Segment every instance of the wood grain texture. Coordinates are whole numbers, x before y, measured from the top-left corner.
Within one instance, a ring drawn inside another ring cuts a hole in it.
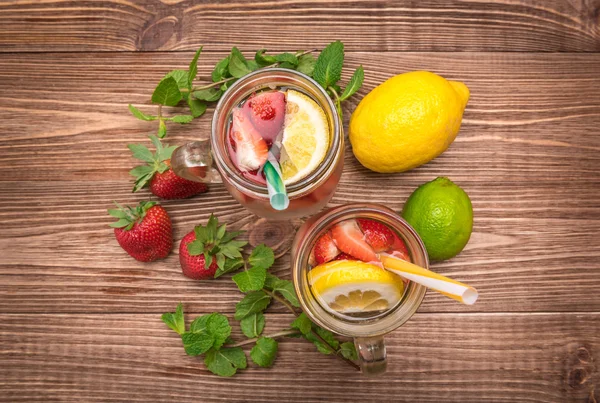
[[[352,53],[347,56],[349,69],[363,63],[367,76],[364,88],[345,107],[345,123],[359,98],[384,79],[396,73],[420,68],[435,71],[449,78],[466,81],[472,94],[459,137],[446,153],[429,164],[401,175],[381,175],[368,171],[355,160],[347,143],[344,173],[331,205],[369,200],[400,210],[407,197],[419,184],[445,174],[465,188],[473,200],[475,219],[474,235],[466,250],[454,260],[432,266],[438,271],[476,286],[483,295],[477,305],[466,308],[430,292],[420,312],[447,312],[600,311],[597,289],[600,285],[600,246],[596,235],[600,229],[600,204],[597,193],[600,182],[600,80],[594,68],[600,64],[600,55],[462,53],[387,54],[375,60],[373,53]],[[167,260],[148,265],[136,262],[120,250],[107,225],[111,221],[105,212],[114,199],[133,203],[150,195],[147,191],[131,196],[128,170],[134,165],[125,144],[141,141],[155,126],[132,118],[125,106],[130,101],[149,112],[148,98],[153,86],[169,68],[186,66],[191,53],[115,54],[74,57],[62,54],[47,54],[42,61],[32,62],[27,55],[10,55],[0,59],[0,118],[4,123],[0,140],[0,169],[12,175],[0,177],[0,218],[2,222],[0,268],[0,309],[15,312],[165,312],[184,299],[193,311],[217,310],[231,312],[240,295],[227,279],[214,282],[191,282],[180,275],[176,248]],[[176,240],[214,212],[224,220],[245,226],[252,218],[229,196],[223,186],[216,185],[206,194],[192,199],[165,203],[175,223]],[[187,126],[170,126],[169,142],[179,143],[209,134],[210,114]],[[201,58],[200,75],[205,77],[220,54],[209,54]],[[276,264],[276,273],[287,277],[290,263],[285,257]]]
[[[393,402],[585,402],[593,396],[600,398],[599,343],[600,313],[578,314],[418,314],[405,325],[388,336],[389,371],[384,377],[368,379],[331,357],[321,355],[308,343],[300,339],[287,339],[281,343],[276,364],[271,370],[253,366],[231,379],[210,376],[200,359],[186,356],[176,334],[159,322],[158,315],[77,315],[22,315],[0,314],[0,401],[21,402],[48,401],[167,401],[180,400],[254,402],[351,402],[362,401]],[[292,319],[290,315],[268,315],[266,333],[284,328]],[[234,324],[234,338],[240,338],[239,328]]]
[[[321,47],[335,39],[340,39],[352,50],[391,51],[539,51],[543,52],[566,51],[600,51],[600,2],[596,0],[453,0],[395,1],[391,0],[357,1],[342,0],[330,1],[237,1],[145,0],[131,1],[115,0],[57,1],[17,0],[0,2],[0,52],[46,51],[77,51],[191,50],[203,45],[212,50],[229,50],[233,43],[247,50],[256,50],[263,47],[280,50]]]

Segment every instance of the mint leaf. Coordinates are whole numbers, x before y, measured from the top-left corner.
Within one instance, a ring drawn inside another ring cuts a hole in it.
[[[153,163],[154,161],[153,153],[145,146],[140,144],[128,144],[127,146],[132,153],[134,158],[141,160],[146,162]]]
[[[157,134],[159,138],[163,138],[166,136],[167,132],[166,125],[163,119],[160,119],[159,122],[159,128]]]
[[[297,66],[299,62],[298,57],[291,53],[281,53],[283,54],[276,55],[275,58],[278,62],[285,62],[290,64],[294,66]]]
[[[340,351],[343,357],[350,360],[356,360],[358,359],[358,355],[355,346],[353,342],[345,342],[340,345]]]
[[[299,307],[300,305],[292,282],[287,280],[283,280],[276,277],[268,273],[267,274],[265,281],[264,287],[274,292],[278,292],[280,294],[289,302],[295,307]]]
[[[256,291],[262,289],[264,285],[266,276],[266,268],[256,266],[258,267],[252,267],[251,269],[243,271],[234,275],[232,279],[236,284],[241,292]]]
[[[213,82],[217,82],[229,77],[228,71],[228,67],[230,59],[230,56],[227,56],[216,64],[211,76]]]
[[[250,352],[250,356],[253,362],[262,367],[271,367],[277,354],[278,348],[278,343],[274,339],[266,337],[261,337],[256,343],[256,345],[252,348]]]
[[[188,84],[187,88],[191,90],[193,80],[196,78],[197,74],[197,62],[200,55],[202,51],[203,47],[200,47],[196,52],[191,62],[190,63],[188,70],[187,81],[188,79]]]
[[[256,52],[255,57],[255,62],[256,62],[258,66],[263,67],[270,65],[271,65],[277,62],[277,60],[274,56],[266,55],[266,49],[261,49]]]
[[[312,76],[314,69],[316,61],[315,57],[311,54],[309,54],[311,53],[298,57],[298,64],[296,68],[296,70],[309,76]]]
[[[275,260],[273,250],[265,245],[262,244],[255,247],[248,259],[248,261],[251,267],[258,267],[266,269],[270,268],[273,264]]]
[[[178,84],[175,78],[168,76],[163,79],[158,85],[155,89],[153,93],[151,98],[152,102],[168,106],[175,106],[181,101],[182,97]]]
[[[331,43],[322,51],[317,60],[314,68],[313,77],[323,88],[327,88],[340,80],[344,59],[344,45],[339,40]]]
[[[185,332],[185,326],[183,310],[183,306],[180,302],[177,307],[175,313],[164,313],[161,317],[162,321],[169,327],[176,332],[181,335]]]
[[[215,273],[214,278],[218,278],[224,274],[237,270],[242,267],[244,263],[243,258],[239,257],[240,258],[231,258],[225,259],[222,269],[220,265]]]
[[[212,314],[206,314],[196,318],[190,325],[190,332],[195,333],[197,333],[208,332],[208,328],[207,324],[209,319],[211,318]]]
[[[211,348],[206,354],[204,362],[208,370],[216,375],[228,377],[232,376],[236,373],[237,369],[245,369],[247,365],[246,357],[243,351],[239,346],[234,348],[225,348],[218,350]]]
[[[263,313],[260,312],[249,315],[240,321],[240,326],[243,333],[246,337],[251,338],[258,337],[262,332],[264,328],[265,324],[265,318]]]
[[[209,88],[207,89],[195,91],[193,92],[193,96],[197,99],[209,102],[217,101],[221,96],[224,92],[219,89],[215,88]]]
[[[192,121],[194,117],[191,115],[177,115],[170,118],[168,119],[171,121],[176,122],[174,123],[186,124],[192,122]]]
[[[213,335],[204,332],[198,333],[186,332],[181,335],[184,348],[187,354],[191,356],[196,356],[202,354],[206,352],[212,347],[214,343],[214,339]]]
[[[358,89],[362,86],[364,78],[364,70],[362,66],[356,69],[354,73],[340,97],[340,100],[343,101],[347,99],[351,96],[358,91]]]
[[[216,349],[220,349],[224,343],[226,339],[230,336],[232,329],[226,316],[218,313],[214,313],[210,315],[206,324],[208,333],[214,338],[214,342],[213,347]]]
[[[259,67],[257,63],[253,60],[247,60],[246,63],[247,67],[252,71],[259,69]]]
[[[261,290],[262,291],[254,291],[247,294],[240,302],[236,304],[236,311],[234,317],[236,320],[240,320],[251,314],[261,312],[265,310],[271,301],[271,297]]]
[[[166,74],[164,78],[172,77],[177,82],[178,88],[188,88],[189,84],[188,79],[188,71],[184,70],[173,70]]]
[[[303,311],[292,323],[290,328],[297,329],[304,335],[306,335],[310,333],[312,327],[312,323],[311,320],[307,317],[305,313]]]
[[[135,107],[131,104],[129,104],[128,107],[133,116],[141,120],[148,121],[152,121],[158,119],[158,117],[156,116],[144,114],[144,113]]]
[[[191,113],[194,118],[198,118],[204,114],[207,108],[207,107],[206,103],[202,101],[197,99],[193,99],[190,97],[187,101],[188,105],[190,108]]]
[[[338,349],[339,345],[339,341],[335,339],[334,335],[330,332],[318,326],[314,325],[313,327],[313,331],[323,338],[326,341],[336,350]],[[311,332],[304,336],[307,340],[311,342],[316,346],[318,351],[324,354],[328,355],[334,352],[325,344]]]
[[[231,327],[227,317],[219,313],[213,313],[209,314],[206,314],[196,318],[190,325],[190,333],[206,334],[210,335],[212,342],[209,348],[213,347],[217,349],[221,348],[224,343],[229,337],[231,333]]]
[[[240,78],[247,74],[251,72],[246,63],[246,59],[242,54],[237,47],[233,47],[232,50],[229,63],[228,70],[231,75],[236,78]]]
[[[245,246],[247,242],[243,241],[230,241],[224,245],[222,240],[220,246],[220,252],[227,257],[232,259],[237,258],[242,256],[240,251],[241,247]]]

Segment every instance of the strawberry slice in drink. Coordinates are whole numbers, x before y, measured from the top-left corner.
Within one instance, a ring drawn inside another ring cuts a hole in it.
[[[264,140],[270,144],[274,142],[278,135],[282,132],[284,123],[286,105],[285,94],[280,91],[265,91],[253,95],[248,98],[242,108]]]
[[[394,256],[406,261],[411,262],[410,253],[409,255],[408,249],[406,245],[403,240],[396,235],[394,235],[394,240],[390,248],[387,252],[388,253]]]
[[[369,219],[358,218],[357,221],[364,235],[365,240],[373,249],[377,253],[388,250],[392,245],[396,236],[391,229],[381,222]]]
[[[334,241],[338,249],[345,253],[354,257],[364,262],[378,262],[377,256],[369,244],[364,239],[364,235],[355,220],[347,220],[332,226],[331,233]]]
[[[255,128],[250,119],[240,108],[235,108],[233,111],[232,127],[230,133],[231,139],[234,145],[235,154],[233,159],[238,168],[243,172],[255,171],[262,167],[267,160],[268,154],[268,148],[266,142]]]
[[[314,259],[315,257],[316,264],[320,264],[328,262],[334,259],[340,252],[336,246],[330,234],[327,232],[318,239],[313,249]]]

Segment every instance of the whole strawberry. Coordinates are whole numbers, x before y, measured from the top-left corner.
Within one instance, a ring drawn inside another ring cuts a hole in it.
[[[246,242],[233,239],[242,233],[238,231],[226,232],[226,225],[219,226],[218,219],[211,215],[206,226],[199,225],[182,239],[179,250],[180,264],[184,275],[193,279],[202,279],[215,278],[227,272],[235,270],[243,265],[243,261],[241,251]]]
[[[207,185],[204,183],[191,181],[180,177],[176,175],[170,166],[170,157],[177,146],[168,146],[164,147],[159,139],[155,136],[151,134],[150,138],[156,149],[154,155],[145,145],[135,144],[129,144],[128,147],[133,153],[134,157],[146,162],[148,164],[138,166],[131,170],[130,174],[136,178],[133,190],[135,192],[148,185],[152,193],[161,198],[166,199],[181,199],[190,197],[207,191]]]
[[[115,236],[120,246],[131,256],[139,261],[148,262],[164,258],[168,255],[171,250],[173,245],[172,226],[171,221],[165,209],[155,202],[141,201],[137,207],[121,206],[116,202],[118,209],[108,209],[110,215],[118,219],[118,221],[111,224],[114,229]]]

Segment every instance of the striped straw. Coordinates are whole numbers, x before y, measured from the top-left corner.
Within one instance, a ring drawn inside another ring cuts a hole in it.
[[[385,269],[398,275],[439,292],[446,296],[468,305],[474,304],[478,298],[478,293],[476,289],[465,284],[454,280],[423,268],[414,264],[400,259],[388,254],[380,254],[379,258]]]
[[[289,200],[283,180],[279,164],[273,154],[269,151],[268,159],[263,168],[266,177],[267,187],[269,197],[271,206],[276,210],[285,210],[289,205]]]

